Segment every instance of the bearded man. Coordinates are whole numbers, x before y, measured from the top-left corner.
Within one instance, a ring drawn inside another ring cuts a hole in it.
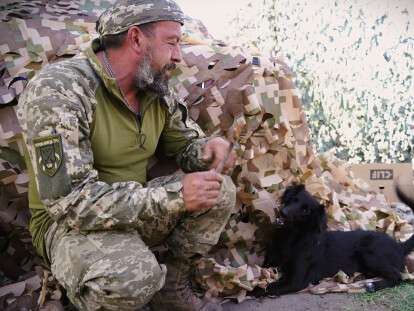
[[[151,302],[152,310],[218,310],[220,306],[199,299],[188,284],[193,260],[207,253],[217,242],[235,203],[235,187],[230,178],[219,173],[224,162],[224,171],[232,169],[235,162],[234,151],[228,156],[230,143],[221,138],[208,139],[194,122],[188,118],[186,107],[169,92],[168,81],[181,56],[179,43],[184,16],[177,4],[170,0],[121,0],[102,14],[97,22],[98,37],[86,51],[73,58],[47,66],[30,81],[20,99],[18,113],[24,135],[26,158],[30,177],[29,192],[29,203],[32,213],[30,228],[36,249],[51,266],[52,273],[65,289],[70,300],[79,310],[135,310]],[[183,172],[149,181],[146,173],[149,159],[158,148],[165,155],[175,157]],[[149,248],[163,243],[169,247],[165,262],[160,263]]]

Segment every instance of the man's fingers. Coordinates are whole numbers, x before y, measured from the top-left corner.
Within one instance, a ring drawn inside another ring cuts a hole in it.
[[[212,158],[213,152],[211,146],[208,144],[206,144],[203,151],[203,160],[206,161],[210,161]]]
[[[223,180],[223,176],[222,176],[213,170],[209,170],[209,171],[199,173],[202,174],[205,181],[217,181],[221,183]]]
[[[233,149],[233,144],[226,140],[220,137],[215,137],[208,141],[204,148],[203,153],[203,159],[211,161],[210,168],[215,170],[219,173],[222,173],[223,169],[225,171],[233,168],[236,159],[236,155]]]
[[[225,151],[225,148],[223,148],[224,150],[216,148],[214,151],[214,156],[213,161],[210,167],[210,168],[215,169],[216,169],[225,158],[225,152],[222,151]]]
[[[237,159],[237,156],[235,151],[232,151],[229,156],[224,166],[224,172],[228,172],[230,170],[234,168],[235,163]]]
[[[214,207],[217,203],[217,198],[210,198],[212,199],[207,199],[203,204],[203,208],[207,209],[210,208]]]
[[[220,190],[221,186],[220,182],[216,181],[208,181],[203,184],[203,189],[210,192],[211,191],[215,191]]]
[[[208,191],[205,195],[206,199],[208,200],[213,199],[217,199],[219,197],[220,193],[220,191],[216,190],[211,190],[213,191]]]

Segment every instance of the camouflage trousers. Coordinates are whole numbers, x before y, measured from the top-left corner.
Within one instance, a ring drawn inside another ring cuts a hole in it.
[[[173,254],[187,260],[196,255],[202,255],[209,251],[212,246],[216,244],[234,206],[236,193],[235,186],[229,177],[225,177],[223,182],[219,199],[217,205],[211,209],[203,212],[172,216],[166,216],[156,207],[149,206],[141,212],[140,217],[141,222],[138,230],[92,232],[83,234],[58,225],[54,223],[48,231],[45,238],[48,257],[51,264],[52,273],[66,290],[68,298],[80,310],[135,310],[147,304],[155,293],[163,287],[166,274],[166,266],[158,262],[150,247],[164,242]],[[150,182],[151,186],[160,185],[167,185],[181,177],[177,175],[172,175],[158,178]]]

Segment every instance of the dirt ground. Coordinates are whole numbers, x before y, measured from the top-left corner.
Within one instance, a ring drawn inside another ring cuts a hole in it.
[[[380,311],[390,311],[387,307],[375,304],[376,305],[368,305],[358,300],[355,295],[349,294],[333,294],[317,295],[301,293],[282,296],[277,298],[267,298],[260,300],[248,300],[240,304],[234,303],[227,303],[223,305],[224,311],[304,311],[367,311],[371,310]]]

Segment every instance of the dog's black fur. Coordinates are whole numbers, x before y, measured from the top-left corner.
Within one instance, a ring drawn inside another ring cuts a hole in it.
[[[283,225],[278,224],[273,225],[272,237],[266,249],[265,267],[278,267],[282,274],[281,279],[269,285],[266,290],[257,287],[252,293],[256,297],[268,295],[280,295],[305,289],[310,284],[317,284],[321,279],[333,276],[340,270],[351,276],[355,272],[359,272],[368,277],[381,277],[382,280],[367,285],[367,291],[375,291],[380,289],[397,285],[402,281],[400,272],[404,269],[405,256],[414,248],[414,235],[404,243],[397,242],[384,233],[359,230],[347,232],[337,231],[327,231],[327,220],[324,206],[320,204],[302,185],[293,185],[286,189],[282,197],[282,207],[280,213]],[[402,201],[414,209],[414,202],[397,188],[397,193]]]

